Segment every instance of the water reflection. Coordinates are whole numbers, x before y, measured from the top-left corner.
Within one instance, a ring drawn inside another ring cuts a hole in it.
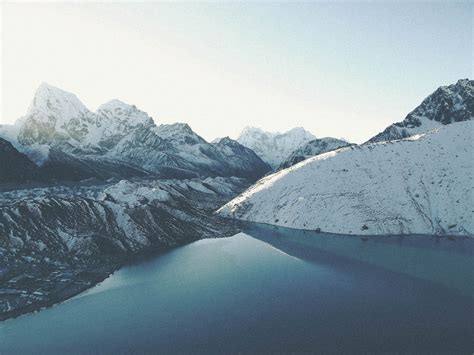
[[[325,263],[334,267],[342,268],[356,262],[361,262],[435,283],[456,290],[465,295],[474,297],[474,240],[470,238],[450,238],[418,235],[398,236],[378,236],[366,237],[339,235],[291,229],[261,224],[242,222],[239,226],[245,233],[274,247],[289,255],[318,264]]]

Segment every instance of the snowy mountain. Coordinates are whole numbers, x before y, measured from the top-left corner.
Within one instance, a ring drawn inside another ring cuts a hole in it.
[[[251,149],[264,161],[270,165],[273,169],[278,167],[281,164],[298,148],[309,141],[317,138],[309,132],[300,127],[294,128],[284,133],[274,133],[263,131],[261,128],[247,127],[241,133],[237,139],[239,143]]]
[[[25,155],[16,150],[12,144],[4,139],[0,138],[0,183],[19,183],[35,179],[34,178],[37,173],[38,167]]]
[[[43,82],[37,90],[26,115],[19,119],[17,140],[21,145],[44,144],[60,149],[65,152],[74,152],[80,150],[88,150],[93,153],[94,148],[89,146],[88,136],[95,125],[97,120],[95,115],[86,108],[75,95],[49,85]]]
[[[472,158],[474,121],[466,121],[439,127],[431,132],[402,140],[347,147],[313,157],[291,167],[264,178],[242,194],[221,208],[218,212],[223,216],[301,229],[320,230],[333,233],[374,235],[399,234],[474,235],[474,162]]]
[[[327,138],[315,139],[310,141],[306,143],[297,149],[281,164],[277,170],[285,169],[313,156],[321,154],[340,148],[351,145],[352,144],[344,140],[329,137],[325,137]]]
[[[391,125],[368,141],[370,143],[406,138],[413,135],[426,132],[432,129],[456,122],[460,122],[474,119],[474,80],[462,79],[455,84],[440,87],[423,101],[420,105],[407,115],[403,121]]]
[[[129,105],[118,100],[112,100],[102,105],[94,112],[87,109],[75,95],[44,83],[38,89],[26,115],[18,120],[14,126],[0,126],[0,137],[10,140],[19,151],[26,154],[39,165],[46,165],[50,172],[57,171],[61,177],[108,177],[107,169],[112,168],[114,175],[126,177],[135,174],[142,176],[143,172],[164,174],[170,177],[215,176],[231,176],[248,177],[255,180],[263,175],[267,170],[266,164],[244,149],[236,149],[229,160],[228,146],[208,143],[186,124],[181,123],[156,125],[153,119],[133,105]],[[68,174],[68,169],[73,166],[74,174]]]

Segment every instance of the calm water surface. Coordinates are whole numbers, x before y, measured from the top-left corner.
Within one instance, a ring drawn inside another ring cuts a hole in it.
[[[101,284],[68,301],[43,311],[0,323],[0,353],[39,353],[52,354],[79,353],[210,352],[249,351],[394,352],[471,354],[474,349],[473,297],[474,293],[474,240],[421,237],[372,237],[335,236],[248,224],[242,233],[230,238],[198,241],[142,263],[121,269]]]

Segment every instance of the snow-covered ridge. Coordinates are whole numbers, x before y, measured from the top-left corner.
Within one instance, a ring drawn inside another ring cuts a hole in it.
[[[408,114],[404,120],[391,125],[368,141],[369,143],[406,138],[412,135],[423,133],[438,127],[456,122],[468,121],[474,119],[474,81],[467,79],[460,79],[454,84],[447,86],[441,86],[424,100],[421,104]]]
[[[251,149],[261,158],[273,168],[277,167],[295,150],[307,142],[316,138],[316,137],[303,128],[299,127],[294,128],[284,133],[276,133],[263,131],[262,129],[253,127],[245,127],[237,139],[239,143]]]
[[[157,135],[164,139],[169,139],[182,144],[188,144],[192,145],[202,143],[207,143],[204,139],[195,133],[188,124],[184,123],[176,123],[172,124],[162,124],[156,127],[155,131]]]
[[[321,154],[343,147],[351,145],[352,144],[344,140],[330,137],[324,137],[326,138],[315,139],[308,142],[303,145],[297,149],[279,166],[278,170],[284,169],[296,164],[304,160],[317,155]]]
[[[426,134],[403,140],[343,148],[308,159],[296,165],[264,178],[242,194],[221,208],[217,213],[229,217],[301,229],[320,230],[333,233],[374,235],[397,234],[474,235],[474,163],[472,156],[474,145],[472,138],[474,122],[466,121],[445,126]]]
[[[104,159],[108,161],[115,160],[117,167],[122,162],[153,174],[168,169],[176,169],[176,175],[197,176],[233,176],[248,177],[254,180],[261,176],[270,169],[260,158],[241,149],[234,149],[233,155],[229,160],[228,148],[222,145],[209,143],[194,132],[188,124],[182,123],[156,125],[153,119],[145,112],[140,110],[134,105],[130,105],[118,100],[112,100],[98,107],[95,113],[85,107],[75,95],[44,83],[38,88],[27,115],[21,118],[12,126],[0,126],[0,137],[7,139],[18,149],[39,165],[48,164],[55,153],[56,160],[53,164],[62,165],[57,157],[62,156],[65,160],[84,159]]]

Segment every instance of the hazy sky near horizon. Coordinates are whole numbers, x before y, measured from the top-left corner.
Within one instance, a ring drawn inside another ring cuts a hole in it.
[[[452,84],[461,78],[473,78],[473,5],[468,2],[446,3],[416,2],[359,2],[253,3],[240,2],[212,3],[28,3],[2,2],[1,7],[1,82],[0,123],[12,123],[25,113],[37,87],[43,81],[76,94],[89,109],[94,110],[101,104],[114,98],[136,105],[154,118],[156,123],[187,122],[199,134],[208,139],[228,135],[235,138],[244,126],[255,126],[272,131],[284,131],[296,126],[303,126],[317,136],[343,137],[356,142],[365,141],[391,123],[400,120],[440,85]]]

